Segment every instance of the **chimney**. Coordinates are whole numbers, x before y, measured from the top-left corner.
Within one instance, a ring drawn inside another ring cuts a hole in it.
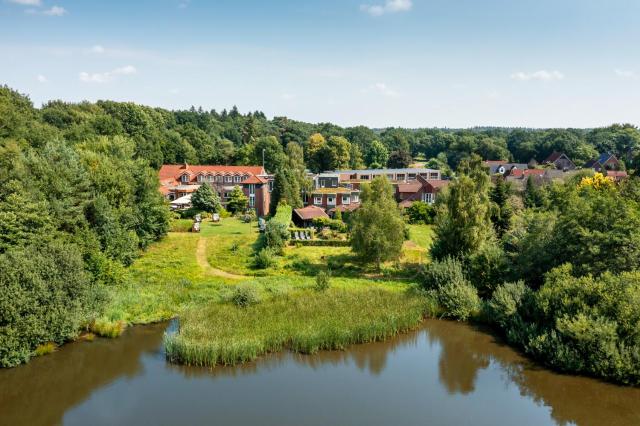
[[[188,169],[188,165],[186,161],[181,167],[181,169],[186,169],[184,170]]]

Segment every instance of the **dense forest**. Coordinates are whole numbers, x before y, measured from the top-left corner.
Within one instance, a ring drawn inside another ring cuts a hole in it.
[[[240,113],[236,107],[219,112],[196,109],[173,111],[127,103],[107,101],[75,103],[51,101],[36,109],[28,97],[6,87],[0,87],[0,366],[13,366],[28,359],[36,346],[45,342],[63,343],[98,316],[105,302],[105,288],[127,281],[126,269],[144,248],[168,232],[169,213],[158,191],[157,170],[162,163],[259,164],[264,160],[267,170],[276,174],[276,191],[292,200],[304,184],[304,168],[316,171],[344,168],[381,167],[406,167],[418,158],[450,175],[459,168],[463,177],[467,160],[473,153],[484,159],[506,159],[520,162],[541,161],[554,151],[563,151],[579,165],[605,151],[615,153],[631,168],[640,150],[640,131],[629,124],[597,129],[550,129],[546,130],[485,128],[463,130],[443,129],[372,129],[362,126],[344,128],[329,123],[311,124],[280,117],[269,119],[262,112]],[[581,258],[580,243],[605,251],[638,246],[624,239],[636,234],[612,224],[622,245],[604,246],[601,229],[590,241],[571,240],[573,222],[563,223],[554,203],[564,204],[572,219],[604,202],[615,215],[604,215],[608,221],[625,214],[635,219],[636,191],[630,189],[627,195],[599,195],[593,199],[580,196],[591,191],[561,194],[573,201],[560,203],[558,193],[538,194],[531,209],[495,234],[476,233],[469,243],[469,253],[492,246],[494,251],[483,251],[467,265],[477,265],[475,259],[496,260],[496,268],[483,272],[480,291],[488,297],[503,278],[521,279],[525,275],[533,287],[539,286],[550,266],[562,263],[563,259],[574,260],[574,268],[581,273],[601,268],[618,274],[636,268],[635,252],[610,265],[604,256]],[[460,254],[445,244],[460,236],[453,232],[447,237],[447,224],[441,223],[436,258]],[[543,242],[534,231],[568,238],[575,252],[559,250],[556,240],[536,251]],[[592,221],[595,230],[600,216],[579,218]],[[474,191],[487,197],[488,186]],[[496,235],[504,238],[496,249]],[[509,263],[517,272],[502,269]],[[485,212],[477,226],[484,227]],[[621,224],[635,224],[621,217]],[[623,199],[625,209],[616,208]],[[472,189],[473,184],[461,179]]]

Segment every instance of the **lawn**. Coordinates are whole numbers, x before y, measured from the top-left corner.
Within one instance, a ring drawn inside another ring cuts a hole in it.
[[[412,241],[406,242],[402,260],[383,265],[375,274],[365,265],[359,263],[349,247],[288,246],[274,267],[265,270],[255,269],[252,260],[260,237],[256,223],[247,224],[233,218],[225,218],[221,223],[203,222],[200,233],[173,232],[151,247],[129,268],[129,284],[111,290],[109,306],[101,323],[122,321],[129,324],[153,322],[180,316],[180,333],[167,340],[168,355],[175,361],[210,365],[251,359],[263,352],[285,348],[307,352],[323,348],[340,348],[347,344],[380,339],[416,325],[425,313],[424,298],[410,292],[413,280],[408,266],[425,258],[431,235],[429,227],[411,227]],[[229,295],[239,286],[249,286],[255,290],[261,302],[247,308],[241,308],[229,303]],[[315,277],[321,271],[331,271],[331,289],[325,292],[314,292]]]

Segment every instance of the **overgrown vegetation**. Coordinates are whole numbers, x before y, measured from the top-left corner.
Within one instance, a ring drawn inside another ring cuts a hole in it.
[[[219,364],[233,364],[252,360],[265,353],[287,349],[304,353],[312,353],[327,349],[343,349],[352,344],[381,340],[417,326],[426,314],[430,314],[433,307],[429,300],[419,296],[386,290],[374,286],[356,290],[332,289],[322,292],[300,290],[273,297],[258,304],[241,307],[231,304],[215,304],[205,308],[191,309],[181,315],[180,333],[165,336],[166,355],[171,361],[190,365],[211,366]]]

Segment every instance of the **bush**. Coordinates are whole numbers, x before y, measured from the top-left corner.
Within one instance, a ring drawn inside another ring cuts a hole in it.
[[[329,271],[320,271],[316,276],[314,288],[317,291],[325,291],[330,288],[330,284],[331,272]]]
[[[11,250],[0,256],[0,367],[9,367],[27,361],[38,346],[50,342],[60,345],[66,341],[75,338],[82,326],[86,325],[102,306],[100,293],[85,271],[82,256],[78,247],[63,241],[57,241]]]
[[[476,288],[464,279],[463,281],[452,281],[438,288],[437,293],[437,300],[444,312],[443,316],[454,318],[464,321],[468,319],[479,311],[481,307],[481,301],[478,295]]]
[[[250,223],[253,221],[257,220],[256,212],[254,210],[250,210],[245,213],[241,215],[240,216],[240,220],[244,223]]]
[[[126,324],[124,321],[111,321],[102,319],[94,321],[90,328],[91,331],[95,334],[102,337],[113,338],[119,337],[124,331]]]
[[[270,248],[277,254],[282,253],[285,246],[286,242],[290,237],[287,225],[272,219],[273,220],[268,221],[266,225],[264,234],[266,247]]]
[[[434,261],[422,269],[421,274],[421,284],[424,289],[429,290],[436,290],[443,286],[452,282],[456,283],[466,281],[463,271],[463,264],[457,259],[451,257],[447,257],[440,261]]]
[[[486,316],[489,321],[496,324],[503,329],[505,329],[513,324],[519,316],[518,312],[525,297],[531,295],[531,290],[525,285],[523,281],[519,281],[515,283],[505,283],[497,287],[488,303],[486,305]]]
[[[259,269],[265,269],[270,267],[275,264],[276,258],[275,260],[275,255],[274,250],[268,247],[265,247],[256,254],[254,258],[254,266]]]
[[[434,220],[436,212],[434,206],[431,204],[419,201],[416,201],[409,207],[405,209],[404,213],[407,219],[407,222],[411,224],[432,224]]]
[[[239,307],[243,308],[258,303],[260,300],[259,295],[257,289],[253,285],[247,284],[243,284],[236,287],[233,292],[231,298],[232,303]]]
[[[347,225],[341,220],[332,219],[323,217],[313,219],[313,224],[317,229],[328,228],[335,231],[343,233],[347,231]]]

